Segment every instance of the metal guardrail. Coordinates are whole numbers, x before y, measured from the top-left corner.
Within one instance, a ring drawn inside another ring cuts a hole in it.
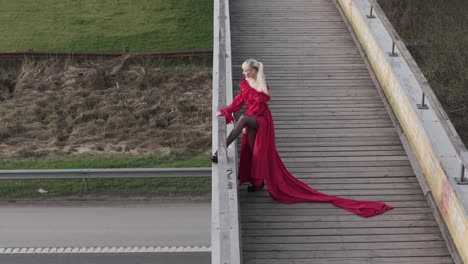
[[[18,180],[41,179],[80,179],[103,178],[143,178],[166,177],[211,177],[211,168],[203,167],[198,168],[134,168],[112,169],[53,169],[31,170],[0,170],[0,180]]]
[[[440,102],[431,87],[429,83],[406,47],[404,43],[385,14],[376,0],[368,0],[370,4],[370,11],[366,18],[371,19],[375,18],[374,12],[376,12],[383,25],[389,33],[392,39],[392,51],[388,54],[393,57],[401,55],[403,59],[407,62],[409,67],[422,89],[421,104],[417,105],[420,110],[429,109],[425,101],[427,98],[441,124],[458,154],[461,162],[461,176],[457,179],[457,183],[461,185],[468,185],[468,180],[465,176],[465,171],[468,166],[468,150],[459,136]],[[401,54],[395,53],[395,46],[397,47]]]
[[[232,101],[232,71],[230,29],[229,10],[229,0],[214,0],[214,27],[213,72],[213,92],[212,115],[213,125],[212,129],[213,135],[212,146],[218,150],[218,163],[212,165],[212,238],[211,242],[212,246],[212,264],[240,264],[242,260],[240,240],[238,191],[236,158],[237,152],[235,148],[236,144],[234,141],[229,148],[226,148],[226,134],[232,130],[232,125],[226,126],[225,118],[217,118],[216,114],[219,109],[224,107]]]
[[[35,51],[13,52],[0,52],[0,58],[9,58],[32,57],[117,57],[130,54],[134,57],[165,57],[188,56],[205,56],[212,55],[213,50],[191,50],[187,51],[177,51],[155,52],[139,52],[135,53],[123,52],[75,52],[71,51],[67,52],[39,52]]]

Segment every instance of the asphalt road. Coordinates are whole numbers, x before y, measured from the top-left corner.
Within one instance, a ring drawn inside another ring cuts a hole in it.
[[[75,202],[75,203],[36,205],[0,205],[0,247],[99,247],[136,246],[210,246],[210,241],[211,208],[209,203],[154,202],[116,203],[108,204]]]
[[[64,264],[92,263],[101,264],[183,264],[187,263],[196,264],[208,264],[212,261],[209,249],[211,237],[211,206],[209,202],[154,201],[136,202],[127,201],[71,202],[28,202],[14,203],[0,202],[0,264],[6,263],[11,264]],[[38,249],[52,251],[65,250],[77,250],[90,247],[105,252],[112,248],[117,250],[113,253],[42,253],[38,254],[27,253]],[[188,250],[193,252],[173,252],[173,246],[184,251]],[[10,254],[13,249],[24,252],[21,254]],[[129,253],[134,249],[140,250],[144,251]]]
[[[211,258],[210,253],[153,253],[135,254],[129,253],[131,254],[33,254],[11,255],[0,255],[0,263],[5,264],[211,264]]]

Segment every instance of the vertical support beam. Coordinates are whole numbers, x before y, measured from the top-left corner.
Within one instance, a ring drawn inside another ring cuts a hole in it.
[[[213,66],[213,102],[212,106],[213,134],[212,146],[214,147],[213,152],[218,150],[218,163],[212,165],[212,263],[233,264],[240,264],[242,260],[240,246],[240,240],[238,190],[236,165],[236,158],[235,143],[228,150],[226,144],[226,136],[228,131],[232,130],[232,125],[226,126],[225,119],[216,117],[217,111],[224,107],[232,101],[232,70],[230,38],[229,9],[229,0],[214,0],[214,33]]]

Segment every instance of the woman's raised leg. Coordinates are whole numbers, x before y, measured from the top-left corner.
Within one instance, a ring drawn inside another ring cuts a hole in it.
[[[248,127],[248,131],[252,130],[256,131],[258,128],[258,124],[256,118],[252,116],[246,115],[242,115],[237,122],[234,128],[229,135],[227,139],[227,147],[241,134],[244,127]],[[216,151],[212,158],[212,162],[217,162],[217,151]]]
[[[225,146],[229,146],[241,133],[244,127],[248,127],[247,131],[253,130],[257,131],[258,127],[258,126],[256,118],[252,116],[246,115],[242,115],[239,119],[234,128],[229,135],[227,139],[227,145]]]

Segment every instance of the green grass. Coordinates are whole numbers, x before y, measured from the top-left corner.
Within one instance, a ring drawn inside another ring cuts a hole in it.
[[[68,197],[113,196],[126,197],[135,196],[142,197],[165,196],[190,195],[197,195],[210,193],[211,189],[211,178],[207,177],[200,177],[196,178],[152,178],[130,179],[88,179],[88,181],[72,179],[42,180],[5,180],[0,182],[0,199],[39,198],[54,198],[59,197],[64,198]],[[38,192],[39,188],[49,191],[43,194]]]
[[[94,51],[101,52],[122,51],[124,46],[129,46],[131,52],[178,50],[207,49],[212,48],[213,12],[213,0],[207,0],[101,0],[97,1],[77,0],[45,0],[41,1],[21,0],[14,1],[6,0],[0,0],[0,5],[3,9],[0,13],[0,34],[2,38],[0,45],[0,51],[23,51],[31,48],[37,51]]]
[[[149,168],[153,167],[166,168],[201,167],[207,167],[211,166],[209,154],[205,153],[196,153],[189,158],[174,154],[169,155],[162,157],[158,157],[150,154],[142,155],[122,155],[92,156],[88,155],[78,156],[56,156],[23,158],[15,157],[4,157],[0,159],[0,169],[6,170],[23,169],[65,169],[88,168]]]
[[[89,179],[85,181],[77,179],[31,180],[0,180],[0,199],[69,197],[94,196],[163,196],[208,194],[211,189],[211,180],[208,176],[199,178],[149,178],[127,179]],[[156,157],[152,155],[118,156],[80,156],[32,158],[4,158],[0,160],[0,169],[61,169],[84,168],[145,168],[149,167],[172,168],[195,167],[208,167],[212,165],[207,153],[198,153],[189,158],[184,158],[179,155],[172,154],[164,157]],[[38,192],[39,188],[47,190],[46,195]]]

